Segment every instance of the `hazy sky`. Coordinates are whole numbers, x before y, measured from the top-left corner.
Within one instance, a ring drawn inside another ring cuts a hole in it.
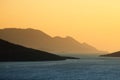
[[[115,51],[120,50],[120,0],[0,0],[0,28],[17,27],[22,28],[26,28],[30,27],[32,28],[39,29],[47,33],[52,36],[71,36],[81,42],[86,42],[102,50]]]

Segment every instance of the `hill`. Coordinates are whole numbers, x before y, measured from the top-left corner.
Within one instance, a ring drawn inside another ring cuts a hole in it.
[[[52,61],[61,60],[72,59],[76,59],[78,58],[68,57],[64,57],[53,54],[46,52],[42,51],[29,48],[28,48],[14,44],[8,42],[1,39],[0,40],[0,61]]]
[[[27,29],[10,28],[9,28],[5,28],[7,29],[0,29],[0,38],[11,42],[17,44],[22,45],[26,47],[30,47],[31,48],[45,51],[55,53],[105,53],[102,51],[100,51],[92,46],[86,43],[81,43],[76,40],[73,38],[69,36],[68,36],[64,38],[58,36],[56,37],[52,37],[45,33],[39,30],[29,28]]]

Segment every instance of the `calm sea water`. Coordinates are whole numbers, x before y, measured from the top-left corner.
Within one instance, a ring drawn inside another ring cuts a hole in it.
[[[82,58],[79,60],[71,60],[59,61],[37,62],[0,62],[0,80],[120,80],[120,58]]]

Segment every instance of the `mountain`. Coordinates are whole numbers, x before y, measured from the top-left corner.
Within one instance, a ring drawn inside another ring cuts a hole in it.
[[[46,52],[42,51],[29,48],[28,48],[14,44],[8,42],[4,40],[0,39],[0,61],[51,61],[55,60],[53,61],[60,60],[72,59],[76,59],[78,58],[68,57],[64,57],[53,54]]]
[[[103,52],[98,50],[92,46],[86,43],[81,43],[77,41],[73,38],[69,36],[68,36],[64,38],[58,36],[54,37],[52,37],[43,32],[39,30],[29,28],[27,29],[10,28],[9,28],[5,28],[7,29],[0,29],[0,38],[11,42],[17,44],[22,45],[26,47],[30,47],[31,48],[45,51],[55,53],[103,53]]]
[[[99,56],[103,57],[120,57],[120,51],[112,53],[109,54],[101,55]]]

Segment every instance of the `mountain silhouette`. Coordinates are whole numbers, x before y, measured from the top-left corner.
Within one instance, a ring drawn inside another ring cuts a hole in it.
[[[86,43],[81,43],[77,41],[73,38],[69,36],[68,36],[64,38],[58,36],[54,37],[52,37],[43,32],[39,30],[29,28],[27,29],[11,28],[8,28],[4,29],[0,29],[0,38],[11,42],[17,44],[22,45],[26,47],[30,47],[31,48],[45,51],[55,53],[105,53],[103,52],[98,50],[92,46]]]
[[[103,57],[120,57],[120,51],[112,53],[109,54],[101,55],[99,56]]]
[[[68,57],[64,57],[53,54],[46,52],[42,51],[29,48],[24,47],[19,45],[14,44],[1,39],[0,40],[0,61],[53,61],[60,60],[73,59],[77,59],[79,58]]]

